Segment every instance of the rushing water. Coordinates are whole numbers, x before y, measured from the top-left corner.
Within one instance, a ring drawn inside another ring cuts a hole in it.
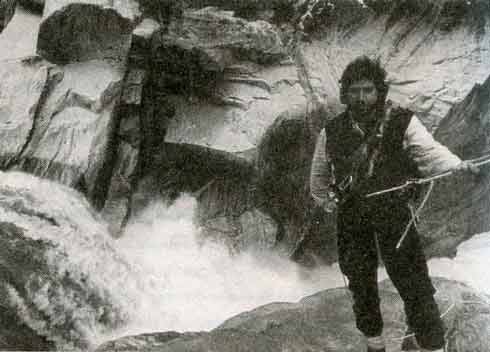
[[[136,331],[193,330],[200,330],[213,328],[229,317],[239,313],[273,301],[294,301],[328,286],[338,286],[343,282],[338,270],[331,268],[310,273],[305,272],[298,266],[269,252],[249,253],[231,256],[225,247],[217,243],[199,243],[199,230],[193,224],[194,198],[182,197],[168,210],[160,203],[155,203],[129,225],[124,236],[117,243],[118,249],[131,261],[145,272],[154,289],[144,299],[148,300],[148,312],[142,312],[137,316],[133,327]]]
[[[60,349],[77,346],[95,346],[107,340],[130,334],[170,330],[189,331],[212,329],[231,316],[274,301],[295,301],[326,288],[343,286],[344,282],[337,265],[322,267],[312,271],[304,269],[292,262],[266,251],[262,251],[231,256],[226,248],[218,243],[203,242],[193,221],[196,202],[192,197],[184,196],[168,209],[160,201],[152,204],[129,224],[123,237],[114,241],[108,234],[104,225],[81,196],[66,187],[22,173],[0,173],[0,221],[12,222],[23,229],[25,239],[20,243],[3,238],[3,243],[13,250],[36,248],[36,256],[42,268],[22,268],[22,256],[6,258],[15,275],[25,281],[26,289],[10,286],[12,309],[18,309],[19,319],[30,326],[33,330],[55,342]],[[476,237],[460,246],[456,259],[438,259],[429,261],[432,274],[468,282],[478,289],[490,293],[490,284],[485,275],[490,265],[490,232]],[[52,246],[37,249],[34,240],[48,241]],[[380,279],[386,275],[381,271]],[[116,326],[124,326],[115,331]]]
[[[18,310],[19,319],[41,335],[56,343],[59,348],[85,345],[93,347],[107,340],[130,334],[170,330],[187,331],[212,329],[228,318],[241,312],[275,301],[293,301],[327,288],[343,286],[344,282],[337,265],[321,267],[311,271],[304,269],[292,262],[266,251],[231,256],[226,248],[218,243],[202,242],[193,221],[196,203],[192,197],[184,196],[169,208],[156,201],[129,224],[123,237],[115,241],[109,236],[104,225],[83,197],[67,187],[26,174],[0,172],[0,221],[12,222],[21,228],[26,240],[18,242],[2,240],[13,249],[26,248],[44,259],[42,271],[22,267],[22,257],[1,258],[12,262],[13,273],[26,281],[27,289],[15,291],[13,286],[7,286],[13,308]],[[490,263],[490,232],[475,236],[460,246],[456,259],[431,259],[429,263],[431,274],[467,282],[479,290],[490,294],[490,281],[486,276]],[[33,240],[47,241],[52,245],[40,250]],[[114,331],[114,327],[122,325],[122,329]],[[380,279],[387,276],[381,271]]]
[[[124,236],[117,244],[119,250],[145,273],[147,281],[151,281],[152,292],[142,293],[142,299],[146,301],[146,309],[138,312],[131,326],[122,333],[126,334],[153,331],[177,330],[181,331],[211,329],[229,317],[260,305],[276,301],[297,301],[302,297],[326,288],[342,286],[344,282],[337,265],[319,268],[308,272],[291,262],[276,256],[270,252],[248,253],[232,257],[224,247],[216,243],[199,243],[199,229],[193,225],[194,200],[189,197],[183,197],[167,210],[160,202],[153,204],[129,225]],[[490,283],[483,274],[490,266],[490,233],[477,236],[461,246],[455,259],[434,259],[429,262],[431,274],[465,281],[479,289],[490,293]],[[386,276],[381,269],[380,279]]]

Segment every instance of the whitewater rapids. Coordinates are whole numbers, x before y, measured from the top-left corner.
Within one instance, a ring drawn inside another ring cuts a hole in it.
[[[202,243],[199,239],[199,229],[193,223],[193,216],[196,206],[195,199],[185,195],[169,208],[158,202],[154,203],[130,223],[123,237],[116,244],[117,249],[146,276],[145,280],[152,283],[153,290],[142,294],[146,309],[138,312],[130,325],[116,335],[138,334],[143,332],[172,330],[183,331],[210,330],[231,316],[267,303],[281,301],[296,301],[303,297],[328,288],[344,286],[343,278],[337,265],[327,266],[308,271],[292,262],[265,251],[231,256],[226,248],[218,243]],[[479,290],[490,294],[490,283],[484,274],[490,266],[490,233],[484,233],[459,246],[457,258],[451,259],[433,259],[429,261],[431,275],[440,276],[465,282]],[[380,269],[379,280],[386,278],[384,270]]]

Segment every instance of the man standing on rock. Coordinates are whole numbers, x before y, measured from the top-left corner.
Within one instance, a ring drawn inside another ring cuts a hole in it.
[[[410,192],[392,192],[369,198],[364,197],[368,193],[402,184],[409,178],[428,176],[451,170],[458,172],[478,172],[475,165],[461,160],[442,145],[435,141],[416,116],[409,111],[392,105],[386,98],[388,90],[385,71],[378,62],[364,56],[356,59],[348,65],[342,75],[340,92],[341,102],[347,105],[346,111],[326,123],[318,138],[312,163],[310,184],[312,196],[328,213],[337,207],[338,248],[340,268],[349,281],[357,327],[367,338],[367,352],[385,351],[385,345],[382,335],[383,324],[380,308],[377,280],[378,254],[382,257],[387,273],[403,299],[409,328],[416,334],[416,351],[443,351],[444,341],[444,328],[434,296],[435,290],[430,279],[426,262],[416,228],[410,224],[412,213],[409,206]],[[401,245],[397,246],[404,232],[408,232]]]

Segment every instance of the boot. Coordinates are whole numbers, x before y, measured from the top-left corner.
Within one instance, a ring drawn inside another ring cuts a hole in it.
[[[381,335],[379,336],[371,337],[367,337],[367,352],[386,352],[384,340],[382,336]]]
[[[409,327],[406,332],[401,346],[401,350],[405,352],[444,352],[443,348],[435,350],[430,350],[422,348],[418,345],[416,338],[413,332]]]
[[[419,347],[414,334],[412,330],[408,328],[405,333],[405,336],[402,342],[401,346],[401,350],[405,352],[416,352],[420,350],[420,347]]]

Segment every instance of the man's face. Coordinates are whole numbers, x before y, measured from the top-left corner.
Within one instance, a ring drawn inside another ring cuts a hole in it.
[[[378,99],[378,92],[374,83],[370,80],[364,79],[365,80],[354,81],[349,87],[347,91],[347,104],[350,110],[356,115],[361,118],[365,115],[370,114],[373,110],[375,106]]]

